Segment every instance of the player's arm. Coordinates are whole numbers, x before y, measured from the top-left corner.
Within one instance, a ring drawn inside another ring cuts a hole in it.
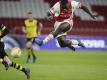
[[[54,17],[57,12],[57,9],[59,6],[57,2],[47,13],[45,18],[49,21],[53,21],[54,19]]]
[[[39,22],[37,24],[38,27],[37,30],[38,35],[42,34],[41,33],[42,27],[43,29],[43,24]]]
[[[22,26],[22,30],[26,35],[27,31],[25,25],[25,23],[23,27]]]
[[[0,38],[2,38],[9,33],[9,31],[7,27],[2,24],[0,24],[0,28],[1,32]]]
[[[87,13],[94,19],[97,19],[95,18],[99,15],[94,14],[88,7],[82,4],[81,3],[81,7],[80,8]]]
[[[49,21],[53,21],[53,17],[51,13],[52,12],[47,12],[46,17],[45,18]]]
[[[94,14],[87,6],[81,3],[76,1],[72,1],[73,5],[73,6],[76,10],[77,8],[81,9],[87,13],[94,19],[96,19],[97,16],[98,18],[98,15]]]

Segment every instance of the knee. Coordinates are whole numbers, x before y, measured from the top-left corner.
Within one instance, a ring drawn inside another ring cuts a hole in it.
[[[32,46],[32,42],[27,42],[26,45],[27,48],[31,48]]]

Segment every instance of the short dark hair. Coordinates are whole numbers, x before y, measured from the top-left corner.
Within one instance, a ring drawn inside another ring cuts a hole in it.
[[[69,3],[68,2],[68,0],[61,0],[61,4]]]
[[[67,2],[68,4],[68,0],[61,0],[61,4],[64,9]]]
[[[28,14],[32,14],[31,10],[30,12],[29,10]]]

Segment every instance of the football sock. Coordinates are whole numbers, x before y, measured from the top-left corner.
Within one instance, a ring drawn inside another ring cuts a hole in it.
[[[27,58],[31,59],[30,58],[30,55],[29,53]]]
[[[31,51],[30,48],[27,48],[27,51],[28,55],[27,56],[26,63],[29,63],[31,55]]]
[[[31,51],[33,58],[37,58],[36,57],[34,53],[33,49],[31,49]]]
[[[33,63],[37,62],[36,61],[36,55],[34,53],[33,48],[31,48],[31,52],[33,59]]]
[[[36,57],[32,48],[29,48],[28,51],[28,57],[29,59],[31,54],[32,56],[35,57]]]
[[[26,61],[26,63],[29,63],[30,59],[30,54],[28,54]]]
[[[31,55],[31,49],[29,48],[27,50],[29,55],[30,53]]]
[[[28,51],[28,58],[30,58],[31,53],[31,49],[29,47],[27,51]]]
[[[25,72],[25,68],[18,64],[14,62],[12,62],[12,64],[10,66],[18,70]]]
[[[50,34],[43,40],[43,44],[45,44],[54,38],[52,34]]]
[[[30,50],[32,55],[35,55],[33,49],[31,48]]]

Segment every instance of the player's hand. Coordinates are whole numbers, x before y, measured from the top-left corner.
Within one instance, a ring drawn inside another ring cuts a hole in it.
[[[27,30],[22,31],[26,34],[27,34]]]
[[[27,29],[26,31],[25,27],[22,27],[22,32],[26,34],[27,34]]]
[[[38,31],[38,36],[41,35],[40,31],[39,33]]]

